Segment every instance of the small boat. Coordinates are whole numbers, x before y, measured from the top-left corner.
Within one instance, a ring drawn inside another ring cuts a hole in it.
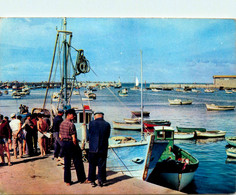
[[[203,91],[206,93],[214,93],[216,91],[213,89],[208,89],[208,88]]]
[[[4,93],[6,96],[8,94],[8,90],[5,90]],[[1,91],[0,93],[1,95]]]
[[[137,117],[141,117],[141,111],[131,111],[132,115]],[[148,117],[150,114],[151,113],[147,111],[143,111],[143,115],[144,117]]]
[[[139,90],[141,88],[137,85],[139,85],[139,82],[137,77],[136,76],[135,86],[129,89],[132,90]]]
[[[234,93],[233,92],[233,91],[225,89],[225,93],[230,94]]]
[[[154,92],[158,92],[162,90],[155,88],[154,88],[151,90]]]
[[[78,91],[73,91],[73,95],[80,95],[80,92]]]
[[[141,130],[141,124],[135,124],[123,122],[113,121],[112,120],[113,124],[113,129],[126,130],[139,130],[137,131]]]
[[[123,93],[120,91],[118,91],[118,95],[122,97],[127,97],[129,95],[127,93]]]
[[[186,100],[176,99],[172,100],[168,99],[168,100],[171,106],[172,105],[191,105],[192,104],[192,100]]]
[[[200,93],[201,91],[196,89],[192,89],[192,92],[196,93]]]
[[[217,130],[209,131],[204,131],[206,132],[197,131],[196,129],[195,133],[195,137],[198,138],[213,138],[220,137],[224,137],[226,133],[226,131]]]
[[[221,106],[213,104],[206,104],[207,111],[223,111],[234,110],[235,108],[235,106],[227,106],[221,105]]]
[[[156,125],[154,135],[155,133],[155,140],[169,141],[169,143],[159,159],[158,163],[157,163],[155,168],[150,176],[150,180],[148,181],[154,181],[158,180],[170,185],[173,188],[177,190],[181,190],[187,186],[193,179],[195,173],[197,169],[199,164],[199,160],[186,151],[179,147],[175,145],[174,144],[174,130],[172,127],[164,126],[157,126]]]
[[[231,148],[226,149],[226,153],[228,157],[235,158],[236,158],[236,148],[235,147],[231,147]]]
[[[130,123],[135,124],[136,122],[136,124],[140,123],[140,120],[142,119],[138,118],[124,118],[124,120],[126,123]]]
[[[225,139],[228,144],[232,146],[236,147],[236,136],[231,136],[233,137],[226,137]]]
[[[93,101],[93,98],[85,97],[84,98],[83,96],[82,101]]]
[[[170,126],[171,124],[171,122],[170,121],[162,120],[145,120],[143,121],[144,127],[144,132],[149,132],[147,133],[152,132],[154,132],[154,126]]]
[[[176,126],[177,131],[179,132],[183,132],[187,133],[188,132],[193,132],[197,131],[206,132],[206,129],[204,128],[200,128],[186,127],[180,127]]]
[[[174,139],[177,140],[183,140],[194,139],[195,135],[194,132],[188,132],[190,133],[185,132],[187,133],[181,132],[174,132]]]

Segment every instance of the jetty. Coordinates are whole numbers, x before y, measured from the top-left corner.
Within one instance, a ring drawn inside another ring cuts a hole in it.
[[[134,178],[125,175],[121,173],[114,172],[107,170],[107,183],[102,187],[93,187],[89,184],[85,184],[77,183],[76,172],[72,169],[72,181],[74,182],[71,186],[67,186],[64,182],[64,173],[63,166],[57,166],[57,162],[52,159],[54,153],[50,153],[43,157],[37,156],[18,159],[11,158],[13,166],[0,166],[0,194],[182,194],[182,192],[177,191],[160,186]],[[88,175],[88,163],[84,163],[86,175]]]

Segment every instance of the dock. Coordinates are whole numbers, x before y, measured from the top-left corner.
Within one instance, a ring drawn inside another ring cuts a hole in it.
[[[182,192],[177,191],[160,186],[134,178],[125,175],[121,173],[114,172],[107,170],[107,183],[102,187],[93,187],[89,184],[76,183],[77,178],[76,177],[75,170],[71,169],[72,175],[72,180],[74,183],[70,186],[66,186],[63,179],[64,174],[63,165],[57,167],[57,162],[52,159],[54,153],[50,153],[43,157],[37,156],[18,159],[11,158],[12,166],[5,165],[0,167],[0,194],[182,194]],[[86,175],[88,175],[88,163],[84,163]]]

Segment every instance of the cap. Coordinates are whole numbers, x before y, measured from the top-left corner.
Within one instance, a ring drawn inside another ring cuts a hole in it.
[[[17,114],[13,113],[9,116],[12,118],[16,116],[16,115]]]
[[[31,114],[29,113],[27,113],[26,116],[27,117],[31,116]]]
[[[104,115],[104,113],[99,111],[98,111],[94,113],[94,115],[99,114]]]
[[[64,110],[59,108],[58,111],[58,113],[64,113]]]

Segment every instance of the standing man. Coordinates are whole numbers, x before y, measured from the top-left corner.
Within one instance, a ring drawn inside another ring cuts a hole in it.
[[[72,182],[71,179],[71,169],[70,171],[71,165],[71,159],[73,159],[73,161],[76,171],[77,177],[79,182],[83,183],[84,182],[86,178],[84,170],[84,167],[82,159],[82,152],[77,142],[76,130],[75,126],[72,121],[76,115],[75,111],[74,109],[70,109],[66,111],[66,119],[60,124],[59,137],[61,139],[62,143],[62,147],[64,155],[64,181],[68,187],[69,186],[70,186]]]
[[[58,157],[61,158],[63,157],[62,149],[61,144],[62,144],[59,138],[59,130],[60,124],[61,124],[63,120],[62,115],[63,117],[64,111],[62,109],[58,109],[58,114],[53,120],[53,126],[52,131],[53,129],[54,145],[54,159],[58,160]]]
[[[3,115],[0,114],[0,155],[2,162],[2,164],[5,164],[4,155],[4,151],[6,151],[8,161],[8,165],[10,166],[12,165],[10,160],[10,156],[9,145],[11,142],[12,134],[10,133],[12,133],[10,128],[8,120],[7,121],[5,117],[3,121]]]
[[[27,113],[26,118],[24,125],[25,125],[26,137],[26,141],[28,149],[28,154],[29,156],[33,156],[34,152],[33,147],[33,137],[34,125],[32,121],[31,120],[31,114],[29,113]]]
[[[12,131],[13,142],[14,156],[16,159],[17,157],[17,147],[18,145],[19,153],[19,157],[22,158],[22,145],[23,141],[22,136],[22,124],[20,120],[16,118],[16,114],[14,112],[10,117],[12,118],[11,122],[9,124]]]
[[[88,182],[89,180],[94,188],[97,184],[95,183],[96,177],[96,166],[98,166],[98,184],[101,188],[106,181],[106,163],[108,148],[108,140],[110,136],[110,128],[111,130],[110,124],[103,119],[104,114],[101,112],[96,112],[94,116],[95,120],[90,122],[89,125],[89,169]]]

